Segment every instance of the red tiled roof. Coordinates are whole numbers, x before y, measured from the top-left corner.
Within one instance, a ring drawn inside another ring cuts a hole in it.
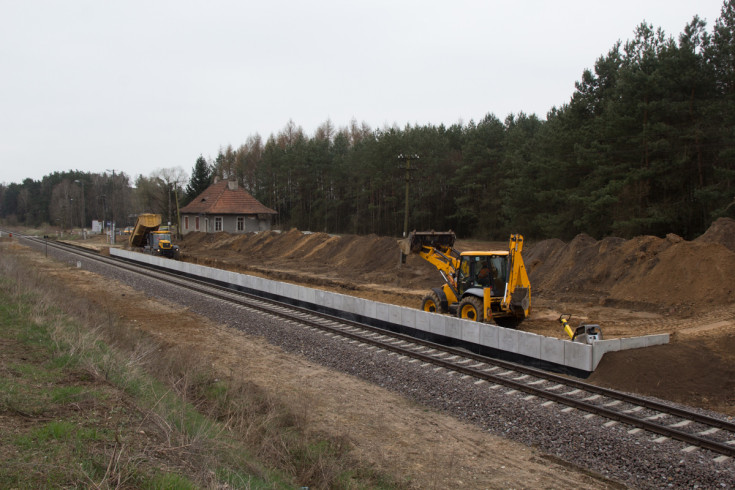
[[[222,180],[209,187],[199,195],[190,203],[179,211],[183,214],[278,214],[275,210],[268,208],[258,201],[246,191],[239,187],[234,190],[230,189],[226,180]]]

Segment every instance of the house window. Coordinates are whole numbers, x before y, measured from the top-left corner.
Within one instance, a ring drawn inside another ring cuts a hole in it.
[[[244,217],[240,217],[242,216],[238,217],[237,218],[237,231],[240,232],[244,231],[245,226],[244,225]]]
[[[199,231],[200,227],[199,222],[199,216],[195,217],[195,230],[198,231]]]
[[[222,217],[215,217],[215,222],[214,231],[217,232],[222,231],[222,227],[223,221]]]
[[[189,217],[187,216],[185,216],[184,221],[184,227],[187,231],[189,228]]]

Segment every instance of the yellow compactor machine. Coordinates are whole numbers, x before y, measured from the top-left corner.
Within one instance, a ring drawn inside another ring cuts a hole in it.
[[[435,266],[444,278],[445,284],[440,287],[433,288],[423,299],[422,306],[423,311],[455,314],[460,318],[488,322],[493,321],[501,326],[514,327],[530,315],[531,309],[531,287],[522,257],[523,237],[518,234],[510,235],[508,250],[459,252],[453,248],[456,238],[453,232],[414,232],[401,242],[402,252],[406,255],[412,253],[417,254]]]
[[[134,226],[129,238],[129,245],[131,249],[141,249],[145,252],[163,256],[174,259],[179,259],[179,247],[172,244],[171,233],[169,229],[162,229],[162,215],[147,213],[139,215]]]

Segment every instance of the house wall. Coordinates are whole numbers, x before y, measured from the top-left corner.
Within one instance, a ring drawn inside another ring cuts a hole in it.
[[[222,217],[222,231],[233,234],[263,231],[267,231],[271,229],[271,218],[259,219],[254,215],[213,215],[199,216],[199,230],[194,229],[197,215],[183,214],[181,219],[182,221],[182,234],[198,231],[209,233],[214,233],[220,231],[215,229],[216,218]],[[237,230],[237,220],[238,216],[244,218],[244,230],[240,231]],[[188,219],[188,229],[187,226],[187,217]]]

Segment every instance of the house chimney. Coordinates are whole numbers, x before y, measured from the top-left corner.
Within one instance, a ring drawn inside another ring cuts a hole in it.
[[[237,180],[228,180],[228,189],[233,191],[238,189],[238,185]]]
[[[218,175],[215,175],[214,178],[213,183],[216,184],[218,183],[220,179]]]

